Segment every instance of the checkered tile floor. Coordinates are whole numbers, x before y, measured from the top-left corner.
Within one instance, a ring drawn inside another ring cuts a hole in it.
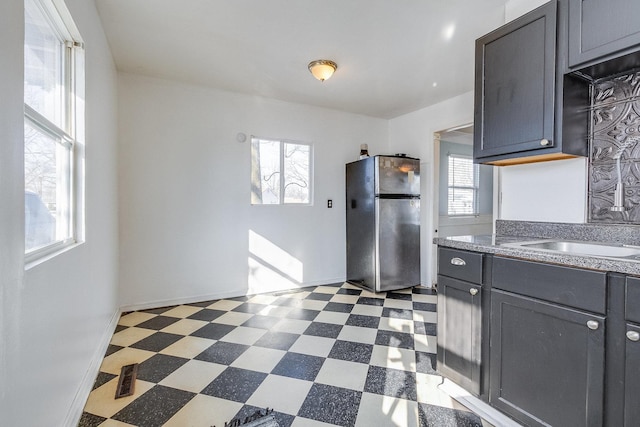
[[[436,330],[436,297],[430,289],[418,288],[375,294],[348,284],[334,284],[284,292],[197,303],[129,313],[121,317],[84,410],[79,426],[223,426],[232,419],[246,417],[259,409],[272,408],[280,427],[361,426],[489,426],[437,388],[442,378],[435,374]],[[114,399],[121,366],[140,363],[134,396]]]

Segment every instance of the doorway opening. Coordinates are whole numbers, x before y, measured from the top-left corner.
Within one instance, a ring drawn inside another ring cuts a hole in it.
[[[433,227],[434,237],[444,237],[466,235],[492,234],[494,218],[494,167],[489,165],[473,164],[473,124],[467,124],[434,133],[434,174]],[[436,267],[437,252],[434,250],[433,266]],[[436,279],[434,273],[433,284]]]

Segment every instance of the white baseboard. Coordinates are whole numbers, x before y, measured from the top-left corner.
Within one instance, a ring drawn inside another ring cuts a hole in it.
[[[262,292],[248,292],[248,290],[236,290],[224,292],[187,297],[151,301],[142,303],[125,305],[121,307],[121,312],[126,312],[151,309],[192,303],[197,302],[230,298],[274,292],[280,292],[314,286],[319,286],[334,283],[341,283],[345,281],[345,277],[339,279],[308,282],[303,283],[299,286],[294,288],[282,288],[267,289]]]
[[[477,415],[490,423],[496,427],[523,427],[522,425],[502,413],[468,392],[448,379],[444,378],[442,383],[438,387],[454,399],[469,409]]]
[[[76,427],[80,420],[88,397],[91,391],[108,347],[118,323],[121,313],[120,309],[117,309],[110,320],[108,325],[100,340],[99,345],[93,356],[80,384],[65,418],[63,425],[70,427]]]
[[[186,304],[204,301],[214,300],[237,297],[245,295],[244,293],[236,291],[228,291],[230,292],[225,292],[195,296],[170,299],[157,300],[153,301],[135,304],[125,305],[121,307],[121,313],[141,310],[145,310],[163,307]]]

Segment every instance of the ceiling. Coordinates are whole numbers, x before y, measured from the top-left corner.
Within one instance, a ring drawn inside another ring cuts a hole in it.
[[[440,133],[440,141],[444,141],[468,145],[473,145],[473,125],[469,125],[463,127],[445,131]]]
[[[471,90],[473,86],[474,40],[480,36],[503,24],[506,0],[139,0],[95,0],[118,70],[246,94],[323,107],[388,119],[431,105]],[[323,82],[315,80],[307,69],[307,63],[317,59],[331,59],[339,65],[332,79]]]

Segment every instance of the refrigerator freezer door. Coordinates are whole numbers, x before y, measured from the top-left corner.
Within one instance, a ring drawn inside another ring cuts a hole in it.
[[[375,167],[376,179],[375,194],[382,194],[420,195],[420,167],[419,160],[411,158],[387,156],[375,156]]]
[[[376,228],[377,232],[376,241],[377,250],[376,273],[376,291],[385,291],[410,287],[420,284],[420,199],[392,199],[376,198]]]
[[[375,213],[374,180],[374,158],[369,158],[355,162],[346,165],[346,205],[347,235],[347,281],[367,287],[374,291],[375,283]]]

